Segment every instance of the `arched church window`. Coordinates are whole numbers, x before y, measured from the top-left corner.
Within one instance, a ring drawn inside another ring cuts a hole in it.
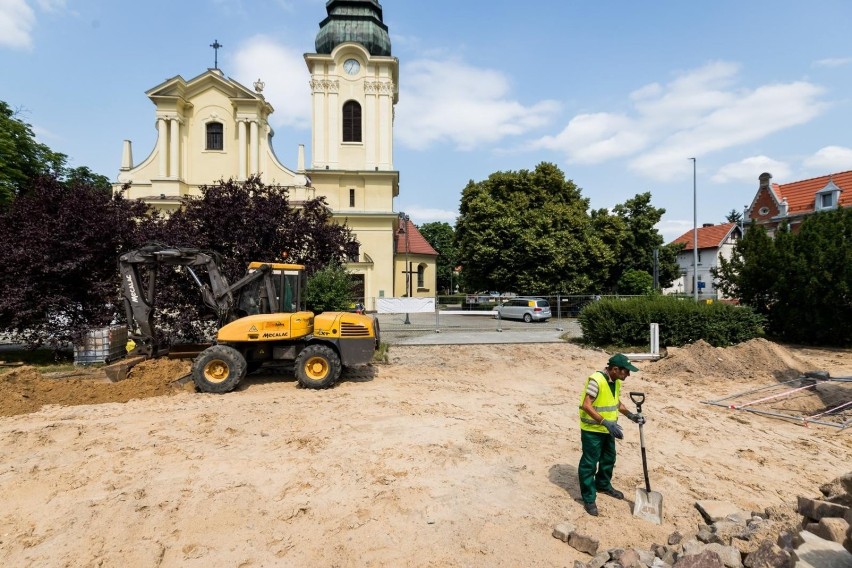
[[[210,122],[206,124],[206,150],[223,150],[223,124],[219,122]]]
[[[426,265],[420,264],[417,270],[417,288],[425,288],[425,275]]]
[[[343,106],[343,142],[362,142],[362,126],[361,122],[362,118],[361,107],[358,102],[349,100]]]

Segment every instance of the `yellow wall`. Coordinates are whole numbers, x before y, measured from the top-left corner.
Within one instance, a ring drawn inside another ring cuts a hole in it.
[[[239,181],[258,171],[264,184],[288,185],[291,204],[324,196],[337,222],[349,225],[360,244],[360,259],[347,265],[349,272],[364,275],[366,309],[375,309],[374,298],[401,296],[405,293],[404,255],[394,255],[394,235],[399,223],[393,200],[399,192],[399,173],[393,169],[393,106],[397,102],[398,60],[392,57],[372,57],[360,44],[346,43],[337,46],[330,55],[308,54],[304,57],[311,73],[313,108],[311,168],[304,168],[304,148],[299,148],[296,171],[280,164],[271,145],[272,130],[267,120],[273,109],[256,86],[254,91],[224,76],[219,69],[211,69],[188,81],[177,75],[145,93],[156,106],[154,128],[159,132],[153,151],[137,165],[132,160],[132,145],[126,140],[116,191],[125,183],[132,183],[126,195],[130,199],[141,199],[168,213],[180,206],[180,198],[199,194],[197,187],[232,178]],[[408,255],[416,273],[412,274],[413,296],[428,297],[435,296],[435,257]],[[342,142],[341,107],[348,100],[357,100],[362,107],[362,142]],[[223,150],[206,150],[206,124],[212,120],[223,124]],[[355,75],[347,75],[342,63],[351,57],[359,61],[362,69]],[[426,268],[424,287],[416,289],[417,266],[422,263]],[[256,139],[251,135],[251,123],[256,126]],[[246,125],[240,137],[240,122]],[[354,204],[349,197],[354,189]]]

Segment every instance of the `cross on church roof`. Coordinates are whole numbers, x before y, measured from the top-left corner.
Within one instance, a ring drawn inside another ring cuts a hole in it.
[[[223,45],[219,43],[217,39],[214,39],[214,43],[209,46],[214,48],[214,69],[218,69],[218,49],[222,47],[223,47]]]

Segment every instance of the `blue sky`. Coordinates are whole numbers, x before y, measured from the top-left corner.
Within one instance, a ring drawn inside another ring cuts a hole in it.
[[[720,223],[731,209],[741,210],[755,195],[759,174],[769,170],[778,184],[852,169],[852,40],[844,28],[852,19],[852,3],[847,0],[716,0],[710,3],[664,0],[528,0],[386,0],[381,2],[401,74],[395,124],[395,166],[400,172],[400,195],[394,205],[418,223],[455,220],[463,187],[496,171],[530,169],[543,160],[556,163],[590,200],[592,208],[609,208],[647,190],[652,193],[652,205],[667,209],[659,228],[668,242],[693,227],[693,156],[696,160],[698,223]],[[213,66],[213,39],[220,41],[219,68],[248,87],[259,77],[266,83],[264,94],[276,110],[271,119],[276,154],[285,165],[295,169],[298,143],[310,150],[310,93],[303,53],[312,52],[319,23],[326,15],[325,0],[149,0],[142,2],[107,0],[0,0],[0,95],[49,147],[68,155],[72,166],[84,165],[115,180],[124,139],[132,140],[137,163],[150,153],[155,143],[154,107],[144,92],[176,74],[189,80]]]

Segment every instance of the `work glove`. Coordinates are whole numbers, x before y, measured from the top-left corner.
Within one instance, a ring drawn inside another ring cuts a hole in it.
[[[604,419],[601,424],[605,427],[612,436],[617,439],[623,439],[623,429],[614,421]]]
[[[642,414],[629,412],[626,416],[630,420],[639,425],[644,425],[646,421],[645,417]]]

